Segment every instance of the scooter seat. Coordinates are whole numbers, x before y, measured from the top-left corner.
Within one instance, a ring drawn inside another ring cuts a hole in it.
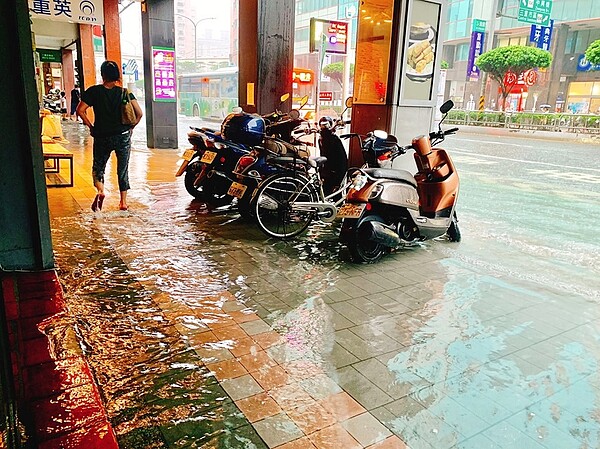
[[[374,168],[368,168],[363,170],[366,174],[374,178],[379,179],[389,179],[403,182],[409,184],[414,187],[417,188],[417,183],[413,175],[409,172],[405,170],[392,169]]]

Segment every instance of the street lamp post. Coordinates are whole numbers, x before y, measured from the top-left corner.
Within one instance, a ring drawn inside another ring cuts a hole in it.
[[[175,13],[175,15],[186,19],[190,21],[192,24],[194,28],[194,62],[197,63],[197,27],[199,23],[203,21],[216,19],[216,17],[211,17],[199,19],[199,20],[195,22],[190,18],[186,16],[181,14]]]

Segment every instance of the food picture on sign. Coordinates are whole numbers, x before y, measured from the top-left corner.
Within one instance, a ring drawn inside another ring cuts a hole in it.
[[[176,90],[175,81],[176,77],[175,72],[175,54],[174,49],[170,49],[157,47],[152,47],[153,57],[153,70],[154,92],[154,101],[176,101]]]
[[[432,81],[436,59],[436,47],[438,36],[437,30],[441,5],[424,0],[414,0],[408,33],[406,56],[404,62],[404,71],[406,79],[403,97],[409,100],[431,100]]]

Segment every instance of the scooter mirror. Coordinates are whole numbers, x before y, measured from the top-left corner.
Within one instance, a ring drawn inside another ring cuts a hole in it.
[[[307,96],[309,95],[306,95],[302,97],[300,101],[300,108],[304,107],[308,102],[309,97]]]
[[[353,104],[353,97],[349,96],[345,101],[345,104],[346,108],[352,108]]]
[[[290,95],[289,93],[287,93],[283,94],[280,98],[280,102],[283,103],[289,99]]]
[[[372,132],[374,133],[373,134],[376,138],[385,140],[388,136],[388,134],[386,131],[380,130],[376,130]]]
[[[288,114],[291,119],[296,120],[300,117],[300,112],[296,109],[292,109]]]
[[[445,114],[451,110],[454,106],[454,104],[452,100],[448,100],[442,104],[440,108],[440,113],[441,111],[444,115]]]

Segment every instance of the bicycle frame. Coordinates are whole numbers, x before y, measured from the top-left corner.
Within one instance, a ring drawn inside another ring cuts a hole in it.
[[[348,188],[352,184],[348,179],[348,174],[345,175],[344,181],[339,189],[326,196],[324,194],[322,181],[318,170],[314,170],[316,171],[308,178],[306,183],[302,187],[292,198],[290,202],[291,209],[297,211],[304,211],[315,212],[321,221],[328,223],[333,222],[337,216],[338,208],[345,200]],[[307,188],[309,184],[318,185],[317,191],[320,201],[314,202],[299,202],[295,201]],[[339,195],[339,198],[335,201],[332,200]]]

